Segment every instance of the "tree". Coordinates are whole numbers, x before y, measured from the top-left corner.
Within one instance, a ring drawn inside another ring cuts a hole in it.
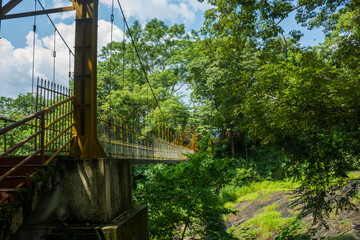
[[[0,128],[2,128],[12,124],[17,121],[21,120],[35,112],[35,99],[30,92],[26,94],[21,94],[16,98],[0,97]],[[1,136],[0,141],[0,151],[4,152],[5,149],[9,150],[9,149],[28,137],[32,135],[34,131],[34,126],[31,125],[36,121],[31,121],[24,125],[20,126]],[[26,154],[33,151],[34,146],[34,142],[28,142],[21,148],[12,153],[15,154]]]
[[[231,146],[231,157],[235,157],[234,132],[240,133],[243,143],[246,137],[239,126],[241,125],[242,117],[240,110],[239,105],[243,100],[243,95],[244,87],[241,83],[240,79],[245,75],[250,76],[248,75],[255,71],[256,61],[255,45],[249,43],[242,49],[237,46],[225,45],[229,38],[225,37],[224,38],[212,39],[210,45],[208,39],[199,42],[198,47],[202,53],[189,64],[189,67],[192,79],[191,85],[193,89],[192,100],[195,104],[195,111],[193,115],[193,124],[198,126],[201,135],[212,133],[214,129],[219,130],[223,133],[220,137],[225,138],[224,132],[228,132],[229,143]]]
[[[175,95],[186,82],[188,78],[187,62],[188,60],[186,49],[193,44],[189,34],[185,34],[184,25],[174,25],[169,27],[162,21],[153,19],[142,28],[136,20],[130,30],[132,34],[142,62],[141,66],[134,48],[130,40],[126,39],[121,43],[114,42],[103,48],[100,57],[105,60],[99,63],[99,88],[102,93],[99,108],[104,110],[106,116],[112,116],[110,109],[115,107],[118,115],[122,118],[123,124],[132,126],[147,134],[152,134],[156,136],[159,134],[159,126],[167,125],[171,132],[176,132],[186,125],[188,114],[188,109],[181,100],[181,96]],[[151,88],[142,70],[144,66]],[[157,105],[160,104],[161,112]],[[165,119],[161,116],[163,112]],[[108,106],[110,102],[112,107]]]
[[[304,210],[304,215],[313,213],[315,222],[322,221],[334,209],[352,208],[350,200],[357,192],[358,182],[346,182],[347,172],[356,166],[359,153],[359,106],[358,102],[359,50],[359,6],[356,1],[285,1],[281,0],[269,1],[227,1],[207,1],[216,7],[205,12],[206,20],[203,30],[204,35],[203,56],[193,61],[192,69],[195,92],[203,103],[210,100],[214,103],[211,112],[222,117],[229,116],[223,123],[235,123],[230,129],[241,129],[254,141],[261,141],[262,145],[274,150],[282,152],[289,160],[288,169],[291,174],[302,183],[300,189]],[[300,47],[298,43],[302,33],[294,31],[287,33],[280,27],[280,22],[287,18],[292,11],[296,11],[296,18],[299,23],[310,27],[324,26],[328,38],[324,45],[313,49]],[[196,67],[199,62],[207,63],[202,71]],[[213,126],[221,126],[214,119]],[[200,86],[206,86],[203,90]]]
[[[0,98],[0,116],[5,117],[11,120],[20,120],[29,115],[34,113],[35,111],[35,101],[36,101],[34,97],[32,97],[31,93],[26,93],[28,94],[20,94],[17,98],[1,97]]]
[[[231,181],[233,163],[232,159],[225,159],[217,160],[213,158],[213,155],[203,150],[207,148],[208,138],[204,140],[199,153],[195,155],[189,155],[189,160],[182,163],[171,165],[155,165],[146,172],[146,181],[142,181],[136,188],[135,193],[137,203],[141,204],[145,204],[149,207],[150,231],[152,239],[184,239],[187,233],[190,229],[193,236],[201,237],[201,239],[233,239],[230,235],[226,233],[224,224],[222,218],[222,214],[230,214],[229,210],[224,209],[218,195],[220,188],[227,182]]]

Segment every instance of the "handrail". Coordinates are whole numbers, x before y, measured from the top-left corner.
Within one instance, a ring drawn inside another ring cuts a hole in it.
[[[48,142],[48,143],[44,145],[44,148],[46,148],[56,141],[56,140],[70,129],[76,125],[74,123],[72,124],[65,129],[61,132],[55,137]]]
[[[181,145],[182,141],[181,135],[175,138],[175,136],[168,139],[164,139],[142,133],[140,130],[129,128],[129,125],[114,122],[104,118],[97,118],[102,125],[110,131],[109,133],[104,128],[104,136],[99,138],[99,140],[107,151],[109,155],[118,157],[122,159],[130,157],[134,158],[160,160],[186,160],[188,157],[182,154],[197,152],[194,143],[194,138],[189,145],[185,146]]]
[[[68,102],[76,98],[74,97],[76,96],[72,96],[55,104],[51,106],[45,108],[44,110],[47,112],[57,107],[58,106],[63,105],[63,104]]]
[[[76,138],[76,136],[71,136],[73,137],[69,140],[61,147],[43,164],[47,165],[61,152],[64,148]]]
[[[0,135],[2,135],[15,128],[20,126],[33,119],[41,115],[46,111],[42,110],[38,112],[30,115],[21,120],[17,121],[14,123],[4,128],[0,129]]]
[[[49,137],[54,136],[51,140],[46,143],[44,141],[48,138],[47,136],[45,140],[45,131],[52,131],[51,127],[63,120],[68,121],[67,117],[70,117],[75,111],[69,108],[70,111],[60,116],[55,120],[49,124],[45,125],[45,115],[52,110],[69,102],[76,97],[75,96],[71,96],[57,103],[43,109],[35,113],[30,115],[19,121],[17,121],[10,125],[0,130],[0,135],[6,134],[8,132],[26,123],[31,120],[40,119],[40,129],[22,141],[0,155],[0,159],[1,159],[23,146],[26,143],[40,135],[40,144],[38,149],[33,150],[34,152],[12,168],[0,177],[0,182],[10,175],[37,155],[40,154],[43,156],[45,151],[50,145],[55,143],[62,145],[61,147],[57,146],[58,148],[56,152],[45,162],[43,157],[43,164],[47,164],[56,156],[70,143],[74,140],[76,136],[72,136],[64,145],[64,142],[62,136],[71,130],[75,125],[73,122],[70,126],[64,125],[58,125],[66,128],[57,129],[57,131],[53,131],[56,135],[50,133]],[[65,109],[63,106],[60,111]]]
[[[74,110],[71,111],[60,117],[56,120],[50,124],[46,126],[45,125],[45,129],[46,129],[52,126],[63,119],[69,116],[76,111]]]
[[[7,176],[11,175],[12,173],[18,169],[23,165],[34,157],[42,151],[45,149],[42,148],[36,151],[32,154],[30,155],[22,161],[8,171],[0,177],[0,182],[4,180]]]
[[[13,147],[0,155],[0,160],[9,154],[25,144],[26,143],[30,141],[32,139],[37,136],[45,130],[40,130],[29,137],[25,139],[18,144]]]
[[[157,142],[163,143],[168,145],[172,145],[172,146],[181,148],[186,149],[190,149],[185,146],[178,145],[173,143],[174,142],[169,142],[163,139],[150,136],[145,135],[141,133],[137,132],[133,130],[115,123],[113,123],[107,120],[99,118],[96,119],[99,121],[101,121],[108,124],[118,127],[123,128],[121,129],[126,130],[139,135],[146,138],[153,140]]]
[[[65,103],[70,101],[76,97],[74,96],[72,96],[68,98],[51,106],[39,111],[36,113],[30,115],[21,120],[18,121],[2,129],[0,129],[0,135],[2,135],[7,132],[29,121],[59,106]]]
[[[18,121],[10,119],[0,116],[0,121],[2,121],[6,123],[7,122],[11,122],[14,123]],[[29,124],[25,123],[23,125],[32,127],[36,126],[33,124]]]

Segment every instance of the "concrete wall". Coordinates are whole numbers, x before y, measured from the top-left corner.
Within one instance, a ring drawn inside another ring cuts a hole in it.
[[[60,162],[61,169],[60,180],[51,193],[40,201],[37,207],[26,221],[29,224],[36,224],[54,222],[79,223],[105,223],[112,220],[122,213],[132,208],[131,171],[131,163],[129,160],[101,159],[65,159]]]

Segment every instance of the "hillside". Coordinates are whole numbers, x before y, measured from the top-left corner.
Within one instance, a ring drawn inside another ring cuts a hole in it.
[[[265,182],[259,183],[255,183],[237,189],[233,189],[233,201],[226,202],[225,206],[235,211],[235,213],[224,217],[226,227],[228,232],[233,234],[237,239],[346,239],[350,240],[360,239],[360,213],[355,211],[339,211],[338,214],[332,213],[327,221],[329,229],[322,227],[318,229],[312,225],[312,218],[308,217],[299,220],[296,216],[300,213],[300,207],[291,205],[297,197],[291,189],[292,185],[290,183],[282,181],[276,182]],[[357,207],[360,208],[360,202],[357,198],[353,201]],[[225,194],[229,194],[232,189],[228,189]],[[351,174],[354,176],[359,174]]]

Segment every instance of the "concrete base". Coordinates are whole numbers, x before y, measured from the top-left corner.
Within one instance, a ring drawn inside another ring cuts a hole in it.
[[[23,225],[20,231],[19,231],[11,238],[18,240],[66,240],[70,239],[85,240],[149,240],[148,229],[148,212],[146,206],[141,206],[139,207],[135,207],[125,212],[112,221],[111,223],[102,225],[90,224],[50,224],[28,225]]]
[[[56,222],[75,223],[94,223],[96,224],[109,222],[117,216],[126,211],[132,208],[131,171],[131,162],[127,160],[103,159],[73,159],[69,158],[61,160],[60,167],[57,171],[62,172],[61,177],[50,192],[40,200],[37,206],[27,218],[24,223],[29,224],[58,223]]]

